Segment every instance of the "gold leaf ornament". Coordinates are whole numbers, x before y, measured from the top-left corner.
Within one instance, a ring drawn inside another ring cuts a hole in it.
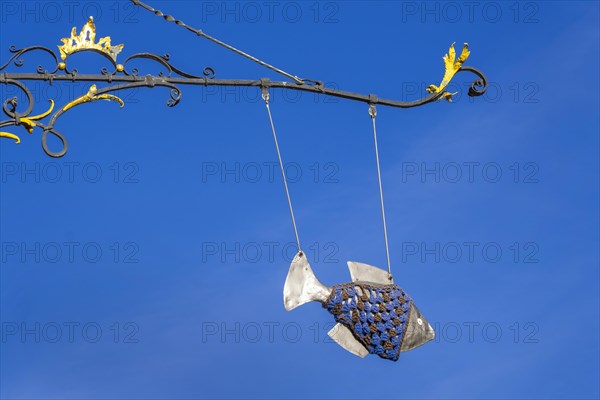
[[[439,86],[433,85],[429,85],[426,89],[428,93],[438,93],[443,92],[441,97],[450,102],[452,101],[452,96],[458,93],[451,93],[444,90],[447,87],[454,76],[460,69],[469,56],[470,54],[467,43],[465,43],[460,55],[456,60],[456,52],[454,48],[454,42],[450,47],[448,53],[443,58],[445,68],[445,72],[442,81]]]
[[[82,28],[79,34],[77,34],[76,27],[73,27],[69,38],[62,38],[63,45],[58,47],[60,52],[60,56],[63,61],[71,54],[80,51],[88,49],[93,49],[106,54],[116,63],[117,56],[122,50],[124,46],[123,43],[112,47],[110,36],[102,38],[96,43],[96,28],[92,17],[90,16],[87,23]]]
[[[3,138],[7,138],[15,140],[15,143],[18,144],[20,143],[20,138],[16,135],[6,132],[1,132],[0,130],[0,137]]]
[[[120,107],[124,107],[124,101],[120,98],[114,95],[106,94],[97,95],[97,88],[95,84],[90,87],[90,88],[86,94],[74,100],[63,107],[62,112],[65,112],[70,109],[78,105],[83,104],[89,102],[100,100],[114,101],[119,103]]]
[[[53,111],[54,105],[54,101],[50,99],[50,105],[49,109],[45,112],[41,114],[35,116],[25,117],[20,117],[18,125],[22,126],[31,134],[37,125],[35,121],[41,120],[49,115]],[[15,140],[16,144],[20,144],[20,139],[17,135],[7,132],[0,132],[0,138],[6,138]]]

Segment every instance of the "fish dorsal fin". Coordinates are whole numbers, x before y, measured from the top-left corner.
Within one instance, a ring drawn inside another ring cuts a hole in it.
[[[386,285],[393,284],[393,277],[386,271],[382,269],[367,264],[350,261],[347,262],[352,281],[353,282],[367,282]]]

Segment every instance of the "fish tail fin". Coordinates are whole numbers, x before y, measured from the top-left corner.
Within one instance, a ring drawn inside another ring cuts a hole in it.
[[[312,270],[304,253],[301,250],[294,258],[291,264],[285,283],[283,292],[284,298],[284,306],[287,312],[301,305],[311,301],[316,301],[325,302],[331,291],[331,289],[324,285],[317,279]]]

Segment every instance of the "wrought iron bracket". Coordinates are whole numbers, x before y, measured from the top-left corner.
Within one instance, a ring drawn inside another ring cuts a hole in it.
[[[195,75],[182,71],[171,64],[169,55],[158,55],[150,53],[140,53],[131,55],[122,63],[117,62],[118,55],[122,52],[124,45],[112,45],[110,36],[96,40],[96,27],[91,17],[78,34],[74,26],[70,38],[63,38],[58,54],[46,47],[36,46],[18,49],[13,45],[9,50],[12,54],[6,62],[0,66],[0,84],[14,86],[24,93],[27,100],[27,105],[22,108],[16,97],[6,99],[2,105],[2,111],[9,118],[0,122],[0,138],[12,139],[18,144],[21,138],[16,134],[2,131],[2,128],[12,126],[16,127],[21,126],[31,133],[37,128],[42,131],[41,141],[44,152],[51,157],[63,157],[68,149],[68,141],[55,127],[58,118],[72,108],[85,103],[101,100],[113,101],[124,107],[124,101],[112,93],[128,89],[144,87],[164,87],[170,89],[167,106],[174,107],[180,102],[182,95],[179,86],[185,85],[200,86],[229,86],[266,88],[296,90],[362,102],[369,104],[403,108],[417,107],[443,99],[451,101],[454,94],[446,90],[454,75],[460,72],[470,72],[476,76],[468,91],[468,96],[480,96],[487,90],[487,79],[478,69],[463,65],[470,53],[466,43],[457,59],[453,43],[444,58],[445,74],[439,86],[433,84],[427,87],[428,95],[418,100],[406,102],[381,98],[373,94],[361,94],[327,87],[320,81],[299,78],[294,76],[288,81],[272,81],[266,78],[251,80],[227,79],[216,79],[215,70],[210,67],[205,67],[200,75]],[[54,100],[49,99],[50,107],[45,113],[31,116],[34,106],[34,99],[31,92],[23,82],[27,81],[44,81],[51,85],[55,82],[91,82],[90,88],[87,93],[66,104],[56,111]],[[69,57],[78,52],[93,52],[107,60],[113,67],[112,71],[102,67],[100,74],[81,74],[75,69],[69,69],[68,64]],[[2,72],[11,65],[21,69],[25,63],[22,57],[31,52],[45,53],[51,59],[52,67],[47,69],[40,65],[35,73]],[[153,61],[168,72],[155,75],[141,75],[138,69],[128,67],[131,61],[142,59]],[[53,152],[47,145],[47,134],[55,136],[62,144],[62,148]],[[102,83],[108,85],[100,88],[95,85]]]

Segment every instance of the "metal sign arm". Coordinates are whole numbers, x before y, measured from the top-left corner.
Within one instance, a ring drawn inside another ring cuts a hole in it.
[[[480,96],[486,91],[488,83],[482,72],[464,64],[470,53],[466,43],[457,59],[453,44],[443,58],[445,65],[445,73],[439,86],[433,84],[427,87],[428,95],[413,101],[401,101],[381,98],[372,94],[361,94],[327,87],[320,81],[297,78],[221,42],[225,46],[258,62],[262,65],[291,79],[291,81],[272,81],[266,78],[251,80],[229,79],[216,79],[215,69],[205,67],[200,74],[192,74],[181,70],[171,64],[169,55],[158,55],[150,53],[133,54],[120,63],[116,59],[124,48],[123,44],[113,45],[109,36],[96,40],[96,27],[91,17],[78,33],[74,27],[70,37],[61,39],[63,44],[58,47],[58,54],[46,47],[36,46],[20,49],[12,46],[9,50],[12,54],[6,62],[0,66],[0,84],[14,86],[25,95],[27,104],[21,105],[17,97],[5,99],[1,110],[8,119],[0,121],[0,137],[20,142],[20,136],[11,132],[6,132],[1,128],[22,126],[30,134],[37,128],[42,131],[42,147],[50,157],[62,157],[68,150],[68,141],[55,127],[58,118],[73,107],[100,100],[112,101],[124,106],[123,100],[113,93],[140,87],[164,87],[170,89],[167,104],[171,108],[180,102],[182,95],[179,86],[231,86],[294,90],[335,97],[377,105],[404,108],[416,107],[444,99],[451,102],[454,94],[446,90],[454,75],[460,72],[474,73],[475,78],[468,91],[468,96]],[[49,99],[50,107],[46,112],[33,116],[34,97],[26,85],[26,81],[46,81],[50,86],[54,82],[92,82],[87,93],[54,110],[54,101]],[[75,69],[70,69],[68,63],[70,56],[80,52],[91,52],[99,55],[112,65],[112,71],[105,67],[100,70],[100,74],[81,74]],[[39,65],[35,73],[3,72],[11,65],[19,69],[25,65],[24,56],[32,52],[45,54],[51,61],[49,69]],[[129,66],[140,59],[153,61],[163,71],[157,75],[142,75],[136,67]],[[47,146],[47,134],[55,136],[63,146],[55,152]],[[163,16],[168,20],[181,23],[169,16]],[[103,88],[95,84],[107,84]],[[160,11],[153,10],[159,16]]]

